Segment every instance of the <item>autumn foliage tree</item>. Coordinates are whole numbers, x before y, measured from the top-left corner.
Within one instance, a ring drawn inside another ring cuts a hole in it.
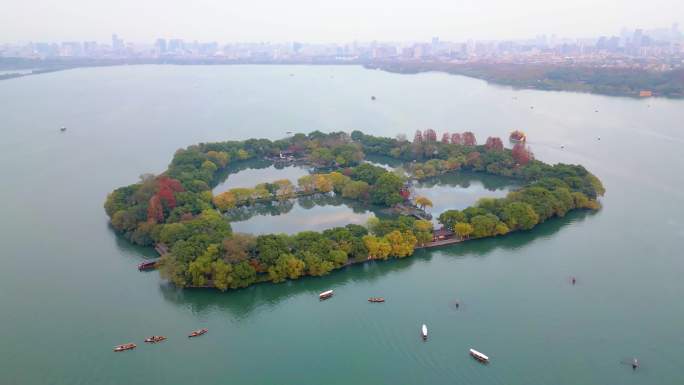
[[[164,209],[166,209],[168,213],[176,207],[176,203],[175,192],[184,192],[184,188],[178,180],[166,176],[157,177],[157,192],[150,198],[148,206],[147,217],[148,221],[159,223],[164,221]]]
[[[453,133],[451,136],[451,144],[455,144],[460,145],[462,144],[462,139],[461,134],[457,133]]]
[[[445,132],[442,137],[441,142],[445,144],[449,144],[450,142],[450,134],[447,132]]]
[[[501,151],[503,150],[503,143],[501,139],[497,137],[488,137],[485,146],[488,150],[492,150]]]
[[[148,222],[152,222],[157,223],[162,222],[164,218],[164,214],[162,205],[158,195],[154,194],[150,199],[148,204],[147,215]]]
[[[428,129],[424,131],[423,137],[425,142],[436,142],[437,140],[437,136],[436,132],[432,129]]]
[[[418,206],[422,209],[424,210],[427,207],[433,207],[433,205],[432,201],[428,198],[423,196],[418,196],[415,201]]]
[[[518,143],[513,146],[512,152],[512,156],[517,163],[521,165],[526,165],[530,160],[534,159],[532,152],[522,143]]]
[[[423,135],[421,131],[419,130],[417,130],[414,137],[413,143],[418,144],[422,143],[423,141]]]
[[[462,136],[463,145],[468,146],[475,146],[477,143],[475,136],[472,132],[468,131],[463,133]]]

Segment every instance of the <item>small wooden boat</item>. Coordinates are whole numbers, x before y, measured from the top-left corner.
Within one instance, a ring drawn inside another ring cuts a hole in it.
[[[149,270],[156,268],[157,261],[155,260],[153,261],[146,261],[139,264],[138,265],[138,270],[142,271]]]
[[[187,336],[191,338],[193,337],[197,337],[207,333],[208,331],[207,327],[202,329],[199,329],[191,332],[191,333]]]
[[[427,340],[428,336],[428,332],[427,327],[425,324],[423,324],[421,330],[421,335],[423,339],[423,340]]]
[[[327,290],[329,291],[325,291],[319,294],[319,300],[324,300],[329,298],[332,297],[334,293],[333,290]]]
[[[489,358],[487,356],[482,353],[475,350],[471,348],[469,351],[470,355],[474,358],[483,363],[487,363],[489,362]]]
[[[68,129],[66,127],[62,126],[60,129],[61,132],[64,132]]]
[[[372,297],[368,299],[369,302],[374,303],[380,303],[385,302],[385,299],[381,297]]]
[[[127,343],[129,344],[118,345],[114,347],[113,351],[116,352],[120,352],[128,350],[131,350],[137,347],[137,345],[133,343]]]
[[[163,336],[152,336],[147,338],[143,341],[146,343],[156,343],[161,342],[167,339],[167,337]]]

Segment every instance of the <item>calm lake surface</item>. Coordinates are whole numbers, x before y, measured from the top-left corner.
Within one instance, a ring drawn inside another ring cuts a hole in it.
[[[351,223],[361,225],[365,225],[369,218],[375,216],[372,207],[364,207],[360,203],[325,194],[313,197],[304,197],[280,203],[266,204],[261,204],[254,207],[244,207],[232,210],[226,215],[231,219],[233,230],[237,232],[261,234],[276,233],[283,233],[292,234],[302,231],[320,231],[339,226],[344,226]]]
[[[484,384],[681,384],[684,380],[681,355],[684,350],[684,291],[682,243],[684,239],[684,151],[684,101],[657,99],[641,100],[559,92],[517,91],[468,78],[441,74],[401,75],[341,66],[127,66],[72,70],[0,81],[0,174],[4,178],[0,191],[0,262],[0,384]],[[543,161],[581,163],[602,179],[608,191],[599,213],[577,213],[547,223],[530,232],[462,244],[432,252],[421,252],[405,260],[351,267],[330,276],[275,285],[265,284],[234,292],[180,291],[162,282],[156,272],[138,273],[135,265],[152,251],[131,246],[112,232],[101,204],[112,189],[136,181],[141,173],[164,171],[175,149],[199,142],[259,137],[280,138],[288,131],[362,130],[377,135],[407,134],[426,128],[453,131],[473,130],[482,144],[488,135],[505,137],[513,128],[526,130],[535,155]],[[470,346],[490,356],[491,364],[483,367],[466,355]],[[154,333],[169,336],[168,342],[146,347],[141,339]],[[137,350],[114,355],[112,346],[128,342],[138,342]],[[643,365],[636,373],[620,362],[635,355]],[[187,332],[204,326],[209,334],[188,341]],[[316,293],[334,288],[336,297],[320,303]],[[430,328],[430,341],[421,342],[418,329],[423,322]],[[384,296],[388,302],[375,306],[366,302],[368,296]],[[576,287],[567,283],[570,275],[579,277]],[[458,311],[451,306],[457,298],[463,305]]]
[[[493,175],[485,175],[466,172],[455,174],[448,174],[424,180],[413,185],[412,196],[423,196],[428,198],[433,202],[433,207],[428,209],[435,218],[445,211],[451,209],[461,210],[473,205],[481,198],[486,197],[500,198],[506,196],[511,191],[520,187],[518,181]]]

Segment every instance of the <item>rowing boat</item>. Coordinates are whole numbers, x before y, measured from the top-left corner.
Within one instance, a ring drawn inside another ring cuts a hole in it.
[[[197,337],[202,335],[208,332],[208,329],[206,328],[202,328],[204,329],[199,329],[191,332],[189,336],[187,337]]]
[[[115,352],[120,352],[128,350],[131,350],[137,347],[137,345],[133,343],[127,343],[129,344],[124,344],[115,346],[113,350]]]

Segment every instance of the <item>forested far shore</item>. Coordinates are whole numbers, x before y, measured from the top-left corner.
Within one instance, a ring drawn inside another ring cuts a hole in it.
[[[139,182],[115,190],[109,194],[104,206],[114,229],[132,242],[144,246],[163,244],[170,250],[160,260],[161,275],[180,287],[213,287],[223,290],[245,287],[258,282],[280,282],[305,276],[320,276],[353,262],[409,257],[417,247],[432,241],[435,236],[432,222],[401,215],[394,219],[372,218],[366,226],[348,225],[319,232],[305,231],[293,235],[277,234],[256,235],[233,233],[229,221],[219,212],[263,201],[281,201],[312,193],[333,194],[362,203],[388,207],[429,205],[429,201],[411,195],[406,187],[408,178],[420,179],[461,170],[505,176],[519,180],[523,187],[510,193],[504,198],[484,198],[465,210],[449,210],[438,216],[442,229],[461,240],[498,236],[514,231],[529,230],[538,224],[576,209],[600,209],[598,198],[605,193],[601,182],[582,166],[562,164],[549,165],[535,159],[531,151],[521,142],[507,150],[500,138],[490,137],[480,146],[472,132],[444,134],[439,139],[435,130],[417,131],[412,142],[402,136],[395,138],[375,137],[355,130],[351,135],[343,132],[299,134],[279,140],[257,139],[196,144],[177,151],[166,171],[159,175],[143,175]],[[214,195],[211,189],[242,164],[254,159],[267,159],[304,162],[316,171],[299,179],[296,185],[289,180],[267,181],[251,188],[240,188]],[[387,157],[409,164],[408,176],[363,162],[367,154]]]
[[[379,61],[364,65],[367,68],[375,68],[390,72],[410,74],[435,71],[467,76],[485,80],[492,83],[511,86],[515,88],[525,88],[545,90],[584,92],[615,96],[628,96],[632,97],[649,96],[660,96],[672,98],[684,98],[684,68],[668,71],[649,71],[642,69],[589,67],[576,65],[494,63],[460,63],[405,61]]]

